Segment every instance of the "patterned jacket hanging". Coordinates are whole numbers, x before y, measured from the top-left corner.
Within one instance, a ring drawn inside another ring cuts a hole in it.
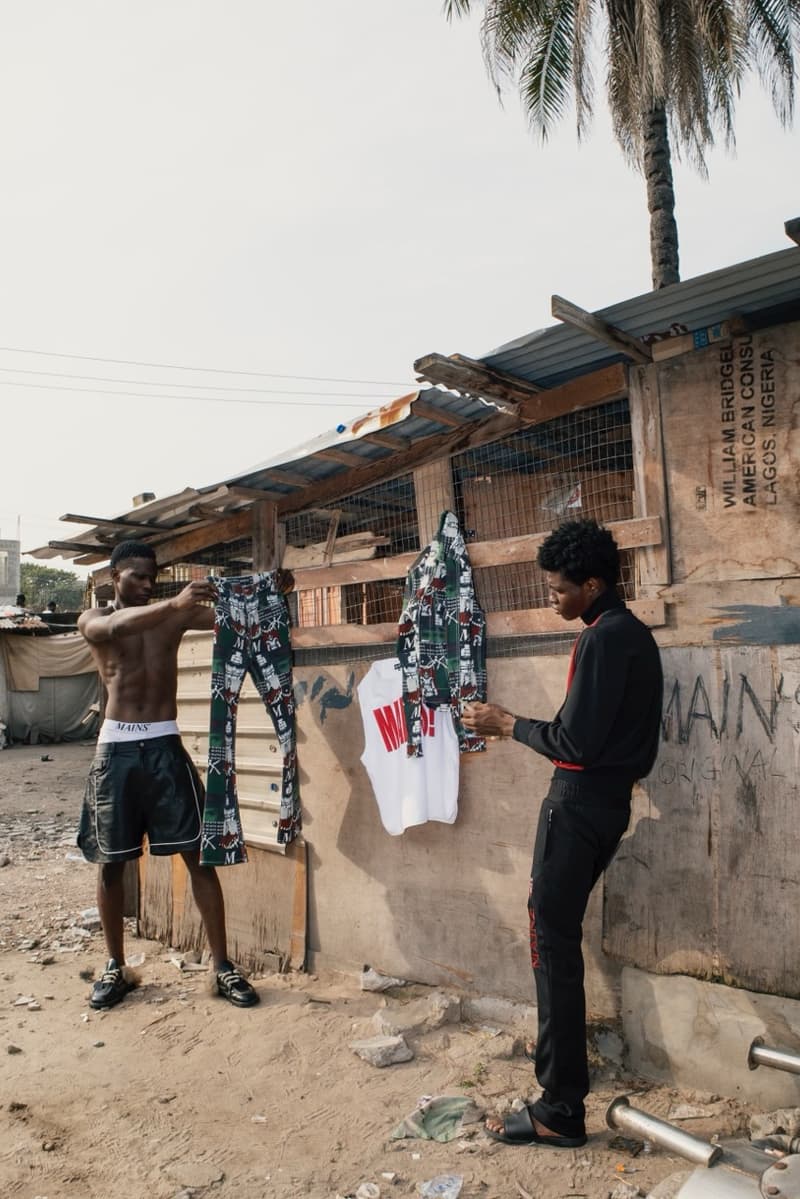
[[[431,707],[447,706],[452,714],[461,752],[474,752],[486,749],[485,741],[467,732],[460,719],[463,704],[475,700],[486,701],[485,616],[475,596],[471,568],[464,539],[454,513],[447,511],[442,514],[437,535],[412,566],[407,576],[403,608],[398,629],[397,655],[400,660],[403,680],[403,703],[409,756],[422,756],[421,704]]]

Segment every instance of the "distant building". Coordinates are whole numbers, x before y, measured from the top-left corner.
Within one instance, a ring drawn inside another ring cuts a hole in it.
[[[7,603],[14,604],[17,596],[20,591],[20,542],[16,540],[0,540],[0,603]]]

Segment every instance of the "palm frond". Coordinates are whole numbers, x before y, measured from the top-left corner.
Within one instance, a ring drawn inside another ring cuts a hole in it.
[[[519,90],[530,125],[545,140],[566,109],[574,80],[572,50],[575,27],[575,0],[550,0],[533,33],[529,55],[519,76]]]
[[[449,20],[456,18],[467,16],[471,11],[471,5],[470,0],[443,0],[443,10],[445,17]]]
[[[587,51],[591,44],[595,13],[594,8],[594,0],[576,0],[574,21],[573,64],[573,87],[576,109],[576,120],[578,139],[582,138],[586,132],[593,112],[594,92],[593,77]]]
[[[794,47],[798,42],[798,23],[800,19],[800,5],[797,0],[745,0],[751,64],[770,93],[773,105],[781,123],[786,126],[791,120],[794,104],[794,84],[795,78]]]

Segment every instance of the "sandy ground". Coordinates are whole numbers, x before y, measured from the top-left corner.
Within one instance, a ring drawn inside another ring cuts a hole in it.
[[[361,991],[358,976],[268,975],[256,982],[262,1000],[257,1009],[238,1011],[211,993],[208,974],[177,970],[168,947],[129,936],[128,956],[143,955],[140,986],[110,1013],[92,1013],[86,1003],[91,981],[105,963],[102,936],[82,914],[94,906],[95,873],[74,848],[74,830],[92,747],[86,745],[15,747],[0,753],[0,1193],[6,1199],[189,1199],[193,1196],[245,1199],[371,1195],[419,1196],[419,1184],[444,1174],[462,1176],[461,1199],[593,1199],[642,1194],[686,1164],[660,1150],[617,1141],[605,1125],[605,1110],[614,1096],[628,1093],[636,1105],[665,1117],[676,1103],[704,1104],[704,1117],[682,1124],[697,1135],[732,1135],[746,1125],[747,1111],[712,1096],[682,1093],[627,1077],[614,1059],[593,1053],[594,1076],[585,1149],[561,1151],[498,1146],[473,1123],[452,1143],[389,1138],[394,1127],[426,1096],[469,1095],[485,1110],[503,1110],[516,1098],[536,1095],[532,1071],[510,1031],[455,1022],[407,1036],[415,1059],[381,1069],[367,1064],[349,1049],[351,1039],[375,1035],[372,1019],[377,1012],[402,1014],[431,993],[418,985],[383,994]],[[592,1038],[602,1046],[615,1045],[614,1033],[597,1027]]]

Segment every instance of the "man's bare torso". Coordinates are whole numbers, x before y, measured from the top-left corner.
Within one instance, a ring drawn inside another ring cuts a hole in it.
[[[106,717],[125,722],[175,720],[177,712],[177,652],[185,629],[182,621],[172,620],[157,628],[115,640],[89,644],[107,692]]]
[[[152,602],[157,572],[155,560],[147,557],[130,557],[111,569],[116,594],[113,606],[85,611],[78,620],[79,629],[88,642],[107,692],[106,717],[126,723],[176,720],[177,710],[177,654],[182,636],[189,629],[212,629],[214,622],[214,611],[206,605],[216,599],[216,587],[208,580],[193,580],[175,597]]]

